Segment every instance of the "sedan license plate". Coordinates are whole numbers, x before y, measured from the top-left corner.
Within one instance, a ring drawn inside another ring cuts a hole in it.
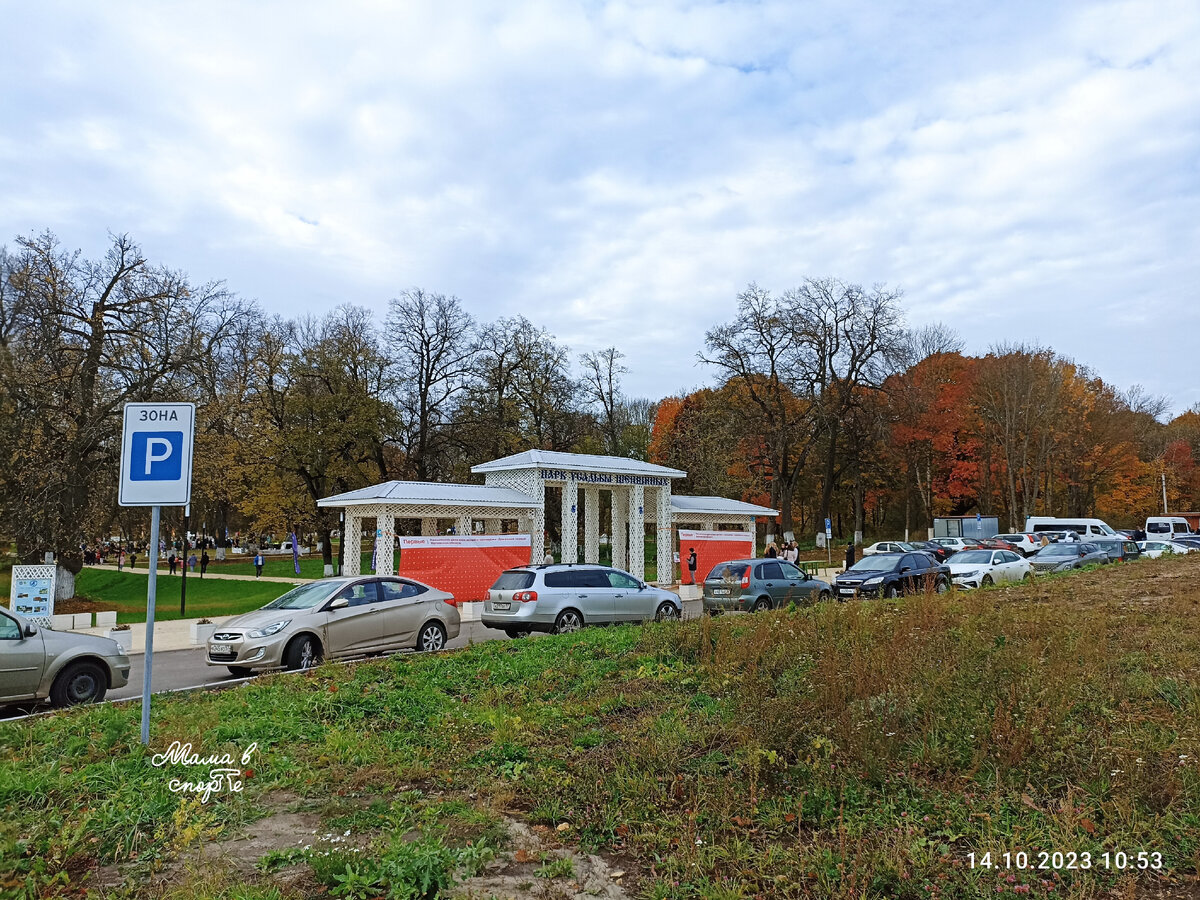
[[[731,592],[729,589],[713,589],[711,593],[715,596],[729,596]]]
[[[215,643],[210,645],[209,652],[213,654],[226,654],[231,652],[231,647],[229,644],[221,643]]]
[[[840,595],[850,595],[854,594],[854,589],[850,588],[842,588],[838,590]]]
[[[506,611],[510,610],[511,606],[510,602],[493,602],[492,606],[493,610],[498,611]]]

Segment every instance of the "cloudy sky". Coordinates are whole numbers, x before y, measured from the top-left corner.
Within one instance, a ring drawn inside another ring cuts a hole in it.
[[[657,397],[712,378],[694,359],[706,329],[733,316],[736,294],[751,281],[780,292],[810,275],[901,287],[911,324],[941,320],[957,328],[973,353],[1005,339],[1049,344],[1124,389],[1135,383],[1169,397],[1176,412],[1199,401],[1200,296],[1200,6],[1194,0],[1078,3],[1014,0],[901,2],[460,2],[32,3],[8,6],[0,42],[0,240],[50,228],[70,247],[102,253],[108,231],[131,233],[152,259],[186,271],[197,281],[218,279],[277,313],[316,312],[349,300],[383,313],[388,299],[413,286],[457,295],[480,318],[523,314],[581,352],[615,344],[627,354],[629,392]]]

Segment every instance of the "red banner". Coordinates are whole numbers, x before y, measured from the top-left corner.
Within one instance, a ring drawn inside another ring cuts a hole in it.
[[[529,564],[531,559],[531,536],[527,534],[508,534],[502,535],[401,537],[399,573],[453,594],[456,603],[485,599],[486,593],[505,569]]]
[[[754,558],[755,547],[753,534],[743,531],[699,531],[680,529],[678,533],[682,584],[701,583],[713,567],[719,563],[735,559]],[[688,561],[692,548],[697,554],[695,583],[690,576]]]

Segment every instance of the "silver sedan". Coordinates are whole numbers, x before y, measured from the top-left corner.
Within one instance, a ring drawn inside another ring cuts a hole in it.
[[[243,676],[259,669],[282,667],[296,669],[312,667],[325,658],[349,657],[409,648],[428,651],[440,650],[460,633],[460,618],[453,595],[412,580],[396,577],[340,577],[301,585],[256,611],[236,617],[219,626],[207,642],[206,662],[213,666],[226,666],[234,675]]]

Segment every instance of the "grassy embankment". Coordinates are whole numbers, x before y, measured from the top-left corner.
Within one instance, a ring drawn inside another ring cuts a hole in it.
[[[483,644],[458,653],[402,658],[265,678],[223,693],[160,700],[154,709],[153,750],[184,740],[205,755],[257,747],[243,794],[221,793],[205,805],[166,789],[186,769],[155,768],[137,742],[137,706],[108,706],[0,726],[0,890],[61,893],[105,879],[125,883],[113,896],[248,898],[323,896],[340,884],[341,897],[418,896],[404,885],[441,883],[504,848],[507,816],[538,826],[545,837],[615,857],[630,896],[650,898],[974,898],[1015,893],[1078,897],[1161,887],[1152,873],[1115,872],[1101,865],[1103,852],[1157,852],[1175,882],[1195,875],[1200,854],[1200,590],[1200,559],[1183,558],[1104,568],[1018,587],[638,627],[587,630],[577,635]],[[281,837],[256,870],[231,863],[236,841],[204,861],[201,849],[212,840],[269,814],[276,827],[300,815],[316,830],[351,836],[313,849],[309,825]],[[1091,870],[971,869],[968,854],[1027,852],[1036,867],[1041,849],[1092,853]],[[527,865],[529,896],[553,896],[567,866],[547,859],[536,871]]]

